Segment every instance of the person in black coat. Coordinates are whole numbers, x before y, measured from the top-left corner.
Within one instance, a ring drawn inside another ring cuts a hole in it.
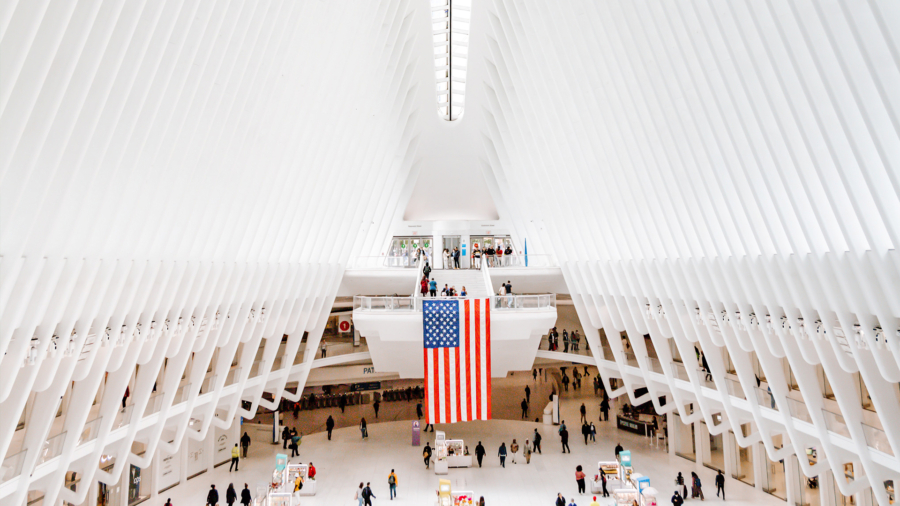
[[[214,506],[218,504],[219,500],[219,496],[218,492],[215,487],[215,485],[211,485],[211,488],[207,496],[207,505]]]
[[[242,458],[247,458],[248,449],[251,443],[251,439],[246,431],[240,439],[241,446],[242,450]]]
[[[723,472],[720,469],[715,478],[715,483],[717,490],[717,498],[719,495],[720,491],[722,495],[722,500],[726,500],[725,499],[724,485],[725,481]]]
[[[251,494],[248,487],[248,483],[247,485],[246,482],[244,488],[241,493],[241,504],[244,506],[248,506],[252,500]]]
[[[521,420],[522,419],[526,419],[528,415],[528,404],[527,400],[523,398],[520,405],[522,410]]]
[[[368,482],[362,492],[363,499],[366,506],[371,506],[372,504],[371,498],[377,498],[372,491],[369,483]]]
[[[237,499],[237,494],[233,486],[234,485],[230,483],[226,491],[226,502],[228,506],[232,506]]]
[[[475,449],[477,462],[478,462],[479,467],[482,467],[482,460],[486,453],[486,451],[481,442],[482,441],[479,441]]]
[[[673,506],[681,506],[685,503],[683,499],[680,495],[678,491],[675,491],[675,492],[671,499],[671,502]]]
[[[330,414],[327,420],[326,419],[326,424],[327,436],[328,440],[331,440],[332,436],[332,432],[335,426],[335,422],[332,416]]]
[[[288,443],[291,438],[291,434],[290,429],[286,426],[282,430],[283,449],[287,449],[287,447]]]
[[[619,459],[619,455],[624,449],[619,442],[616,446],[615,449],[615,457],[617,461]]]
[[[585,445],[589,444],[588,443],[588,439],[590,435],[590,427],[587,423],[583,423],[582,426],[582,431],[581,429],[584,439]]]
[[[564,497],[563,497],[561,493],[558,493],[557,498],[555,504],[555,506],[566,506],[566,502]]]
[[[565,453],[567,452],[571,453],[568,443],[569,435],[568,431],[565,427],[560,430],[560,434],[562,446],[562,452]]]
[[[609,414],[610,406],[607,398],[605,396],[600,403],[601,416],[599,421],[609,421]]]

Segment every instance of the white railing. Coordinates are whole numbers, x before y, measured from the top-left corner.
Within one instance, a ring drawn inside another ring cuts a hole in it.
[[[490,268],[513,268],[536,267],[555,267],[558,265],[554,256],[547,254],[533,254],[523,255],[517,254],[497,256],[490,257],[483,254],[482,260],[482,264]]]
[[[349,262],[348,267],[352,269],[397,268],[413,268],[417,267],[417,261],[414,253],[413,255],[395,256],[362,256],[354,258]]]
[[[424,298],[412,296],[354,296],[353,310],[372,311],[399,311],[406,312],[422,310],[422,301],[432,299],[436,300],[459,299],[464,297],[446,297]],[[538,295],[495,295],[490,297],[492,309],[506,311],[521,310],[525,311],[554,309],[556,305],[556,294],[542,294]]]

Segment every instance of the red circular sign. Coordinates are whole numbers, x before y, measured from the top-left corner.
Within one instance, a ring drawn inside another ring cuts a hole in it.
[[[346,320],[344,320],[339,323],[339,328],[341,332],[349,332],[350,328],[350,322]]]

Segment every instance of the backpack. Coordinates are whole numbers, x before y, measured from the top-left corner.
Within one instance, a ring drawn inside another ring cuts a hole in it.
[[[393,475],[390,475],[388,481],[389,485],[395,485],[396,480],[395,479]]]

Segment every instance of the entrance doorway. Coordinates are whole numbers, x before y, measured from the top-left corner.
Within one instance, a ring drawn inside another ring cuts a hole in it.
[[[515,250],[510,236],[507,235],[503,236],[471,236],[472,252],[477,249],[481,250],[483,261],[487,262],[489,267],[497,267],[518,265],[518,255],[512,255],[508,257],[504,254],[489,256],[486,252],[492,249],[496,251],[498,248],[502,251],[509,247],[515,254]]]
[[[455,248],[459,248],[461,244],[461,236],[443,236],[442,262],[441,267],[445,269],[452,269],[454,265],[453,255]],[[444,249],[448,253],[448,257],[443,257]]]
[[[432,263],[433,256],[432,247],[432,237],[429,236],[415,237],[393,237],[386,262],[387,267],[407,267],[416,268],[417,252],[421,249],[425,256],[426,260]]]

